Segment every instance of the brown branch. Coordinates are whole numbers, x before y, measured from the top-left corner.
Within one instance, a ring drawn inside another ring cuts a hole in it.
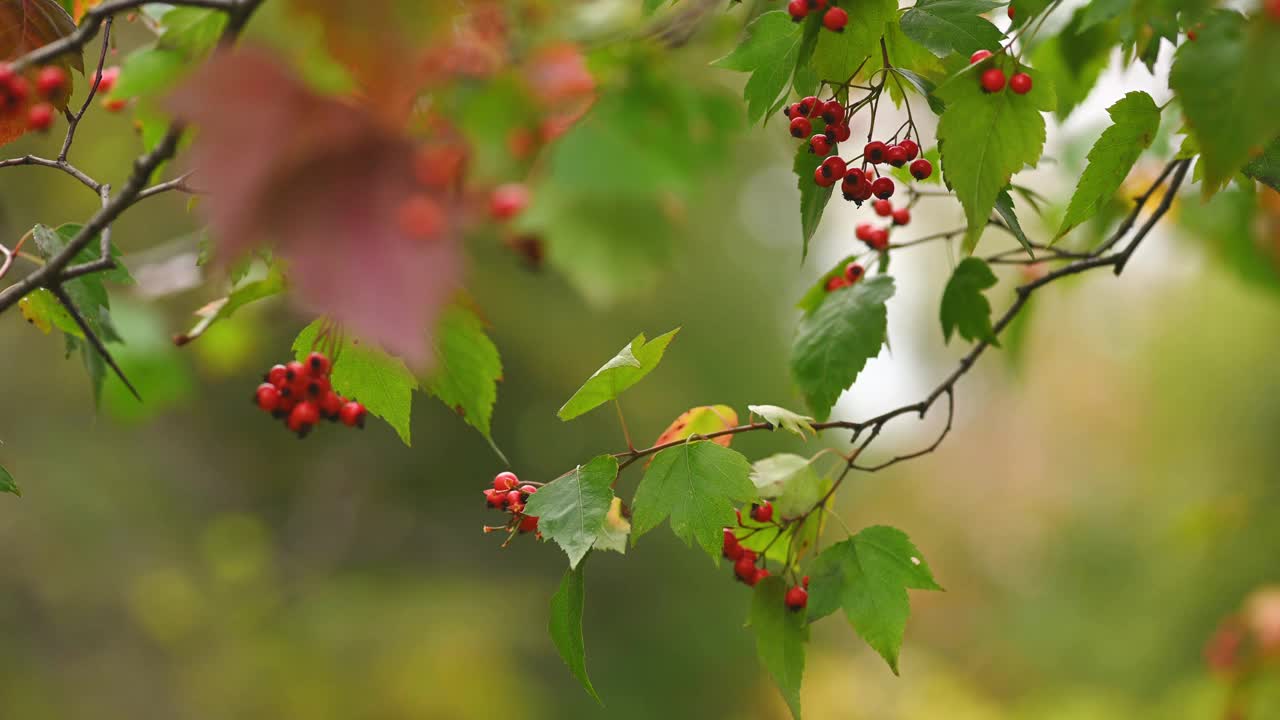
[[[102,358],[136,399],[141,402],[142,398],[136,389],[124,373],[106,347],[104,342],[95,333],[73,301],[60,284],[49,289],[73,319],[82,332],[86,340]]]

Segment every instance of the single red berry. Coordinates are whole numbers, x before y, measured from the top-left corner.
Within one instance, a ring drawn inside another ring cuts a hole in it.
[[[349,427],[355,427],[364,428],[367,410],[361,403],[353,401],[348,401],[342,408],[339,415],[339,418],[343,424]]]
[[[1010,4],[1007,9],[1007,17],[1011,19],[1015,18],[1015,10],[1014,5]]]
[[[976,64],[988,58],[992,57],[992,52],[985,49],[981,49],[970,55],[970,64]]]
[[[906,160],[909,161],[913,160],[918,156],[919,150],[918,144],[909,138],[903,140],[898,144],[906,154]]]
[[[48,130],[52,126],[55,116],[55,111],[52,105],[48,103],[39,103],[31,107],[28,111],[27,125],[30,130],[43,132]]]
[[[128,102],[125,98],[109,98],[102,101],[102,106],[106,111],[114,113],[119,112],[127,106]]]
[[[826,170],[825,166],[820,165],[814,172],[814,177],[815,183],[820,187],[832,187],[836,182],[836,178],[824,171]]]
[[[255,396],[255,402],[260,409],[266,412],[273,412],[278,409],[280,399],[279,390],[273,385],[269,383],[264,383],[258,386]]]
[[[810,577],[807,575],[802,578],[802,583],[803,587],[807,589],[809,586],[810,581]]]
[[[845,118],[845,108],[843,104],[836,100],[829,100],[823,106],[820,117],[829,125],[834,126],[842,123]]]
[[[29,86],[25,78],[14,74],[10,71],[8,78],[0,88],[0,113],[13,113],[20,109],[27,100],[29,93]]]
[[[841,158],[837,156],[826,157],[819,169],[826,176],[831,179],[833,185],[837,181],[845,177],[847,170],[847,163]]]
[[[784,602],[789,609],[795,611],[801,610],[807,606],[808,592],[802,587],[797,586],[788,589],[784,598]]]
[[[489,211],[492,218],[501,221],[509,220],[517,216],[528,206],[530,198],[529,191],[523,183],[508,183],[495,188],[491,196]]]
[[[98,93],[109,93],[114,87],[118,79],[120,72],[120,67],[110,67],[102,70],[101,73],[95,73],[92,79],[92,83],[96,84]]]
[[[508,491],[516,489],[519,484],[519,479],[513,472],[505,471],[497,474],[492,483],[495,490]]]
[[[1010,79],[1009,84],[1012,91],[1017,94],[1022,95],[1030,91],[1032,87],[1032,79],[1028,74],[1020,72],[1014,74]]]
[[[807,96],[798,103],[801,117],[815,118],[821,115],[823,103],[815,96]]]
[[[878,164],[884,162],[887,148],[886,144],[880,141],[873,141],[868,143],[864,147],[864,157],[869,163]]]
[[[524,501],[519,490],[511,490],[504,495],[505,506],[511,513],[520,513],[524,508]]]
[[[738,539],[731,529],[726,527],[723,531],[723,537],[722,552],[725,557],[736,562],[741,557],[743,550]]]
[[[267,374],[266,381],[279,388],[284,386],[287,382],[287,370],[285,365],[277,364],[272,367]]]
[[[823,18],[823,23],[824,27],[833,32],[843,32],[848,23],[849,18],[847,12],[843,8],[835,7],[828,9]]]
[[[539,522],[539,518],[535,516],[525,516],[521,518],[519,526],[519,533],[526,533],[536,531]]]
[[[285,364],[285,381],[291,385],[302,379],[309,379],[310,375],[306,367],[303,363],[296,361],[291,361]]]
[[[819,133],[812,136],[809,142],[810,148],[810,152],[823,156],[829,155],[831,148],[831,142],[827,135]]]
[[[849,286],[850,282],[842,275],[835,275],[827,280],[824,286],[825,292],[831,292]]]
[[[893,195],[895,187],[891,179],[883,176],[876,179],[871,185],[872,194],[881,199],[887,199]]]
[[[990,68],[982,73],[980,80],[981,85],[984,91],[988,93],[993,93],[1001,91],[1005,87],[1006,81],[1006,77],[1002,69],[996,68]]]
[[[324,418],[335,421],[338,419],[342,408],[346,401],[342,396],[331,391],[325,394],[320,403],[321,414]]]
[[[874,226],[868,223],[859,223],[855,229],[855,235],[857,239],[867,243],[870,243],[875,231]]]
[[[288,416],[287,425],[290,431],[298,433],[300,437],[305,436],[318,422],[320,418],[318,407],[312,402],[299,402],[292,410]]]
[[[789,125],[791,135],[796,138],[803,138],[812,135],[812,125],[809,118],[803,117],[793,117]]]
[[[1188,41],[1195,41],[1198,36],[1196,30],[1187,30],[1186,36]]]
[[[757,569],[755,563],[756,559],[754,553],[743,549],[741,554],[734,564],[734,573],[737,577],[744,582],[749,582],[754,576]]]
[[[919,158],[912,162],[909,168],[911,175],[917,180],[923,181],[931,176],[933,169],[931,162],[924,158]]]
[[[801,110],[800,103],[797,102],[790,105],[784,111],[785,115],[790,118],[802,117],[804,114]]]
[[[523,484],[518,487],[518,490],[526,497],[536,493],[538,491],[538,487],[530,484]]]
[[[835,126],[835,130],[836,140],[839,142],[845,142],[849,140],[851,136],[851,127],[846,123],[841,123]]]
[[[494,489],[487,489],[483,491],[487,506],[496,509],[501,508],[505,500],[505,495],[502,493]]]
[[[885,159],[892,167],[901,167],[906,164],[908,159],[906,150],[899,145],[894,145],[887,148],[885,152]]]
[[[787,10],[794,22],[799,22],[807,16],[809,11],[808,3],[804,0],[790,0],[787,6]]]
[[[313,375],[317,377],[325,377],[329,375],[332,367],[331,360],[323,353],[317,352],[313,352],[308,355],[305,365],[306,364]]]
[[[859,263],[849,263],[844,270],[843,277],[847,280],[849,284],[854,284],[861,280],[865,274],[865,270]]]
[[[765,568],[758,568],[755,573],[754,576],[747,585],[754,586],[772,574]]]
[[[893,222],[895,225],[904,226],[909,224],[911,218],[909,209],[905,207],[901,207],[892,212]]]
[[[870,236],[870,239],[867,244],[874,250],[882,252],[888,249],[889,241],[889,235],[887,230],[882,228],[874,228]]]
[[[66,88],[69,78],[67,72],[59,66],[46,66],[40,70],[37,76],[36,85],[37,92],[44,98],[52,100],[59,96]]]
[[[873,204],[873,208],[876,214],[883,217],[890,217],[893,213],[892,203],[887,200],[876,200]]]
[[[770,522],[773,517],[773,507],[770,502],[766,501],[759,504],[753,504],[751,512],[751,517],[758,522]]]

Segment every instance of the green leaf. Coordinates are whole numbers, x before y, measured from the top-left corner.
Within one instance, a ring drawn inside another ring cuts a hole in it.
[[[156,96],[172,88],[187,73],[190,61],[183,53],[173,50],[156,47],[144,47],[131,52],[122,64],[118,83],[111,91],[112,97],[123,98]]]
[[[618,475],[618,462],[612,455],[601,455],[542,487],[528,498],[525,513],[539,518],[538,527],[543,536],[555,541],[568,554],[570,567],[577,567],[594,544],[601,533],[614,496],[612,486]]]
[[[84,333],[71,315],[52,292],[44,288],[37,288],[19,301],[19,310],[28,322],[46,334],[55,328],[71,337],[83,339]]]
[[[381,418],[393,427],[407,446],[411,444],[410,426],[412,391],[418,387],[418,381],[399,358],[393,357],[374,345],[357,339],[346,337],[339,348],[333,355],[334,360],[330,380],[334,391],[348,398],[361,402],[371,414]],[[300,332],[292,346],[297,359],[302,360],[315,348],[325,320],[318,318]]]
[[[1035,166],[1041,155],[1045,139],[1045,122],[1039,110],[1052,110],[1055,104],[1051,88],[1038,76],[1031,91],[1023,96],[1007,90],[987,94],[980,86],[977,69],[986,63],[959,72],[937,90],[937,95],[947,104],[937,129],[944,178],[965,209],[968,227],[964,245],[966,252],[972,252],[983,232],[998,195],[1009,184],[1013,174],[1028,165]]]
[[[1191,212],[1178,213],[1178,222],[1196,242],[1205,244],[1217,259],[1240,280],[1252,286],[1273,292],[1280,291],[1280,250],[1261,233],[1256,231],[1259,211],[1259,198],[1254,186],[1250,183],[1248,187],[1231,186]]]
[[[2,466],[0,466],[0,493],[8,493],[20,497],[22,493],[19,487],[11,474]]]
[[[655,368],[661,360],[667,347],[678,332],[679,328],[646,342],[645,334],[641,333],[612,359],[594,373],[562,407],[557,413],[561,420],[568,421],[592,410],[602,404],[616,399],[621,393],[641,380]]]
[[[881,36],[885,36],[889,27],[896,24],[897,0],[860,0],[856,8],[849,11],[849,22],[842,33],[821,32],[810,64],[820,80],[842,82],[853,74],[856,68],[868,57],[873,58],[863,70],[867,72],[879,66]]]
[[[725,69],[752,73],[744,88],[744,96],[748,104],[748,116],[754,124],[781,106],[797,65],[804,32],[802,27],[792,21],[785,11],[774,11],[760,15],[747,28],[745,40],[729,54],[715,61],[712,65]]]
[[[1156,135],[1160,122],[1160,111],[1148,93],[1136,91],[1128,94],[1108,109],[1113,124],[1102,133],[1088,154],[1088,165],[1080,178],[1055,239],[1059,239],[1081,223],[1097,214],[1104,204],[1113,198],[1142,152],[1149,147]]]
[[[776,515],[784,519],[797,517],[811,510],[823,498],[823,479],[814,469],[810,459],[796,454],[781,453],[753,462],[750,479],[756,487],[760,498],[772,500]]]
[[[631,531],[631,524],[622,513],[622,502],[620,498],[613,497],[609,510],[605,517],[604,522],[593,546],[596,550],[605,550],[625,554],[627,546],[627,539]]]
[[[791,374],[818,420],[826,420],[838,396],[852,385],[868,360],[878,355],[887,337],[887,317],[885,303],[895,293],[892,277],[878,276],[830,293],[816,311],[801,320],[792,348]]]
[[[1065,28],[1036,45],[1031,53],[1032,63],[1037,69],[1036,82],[1043,76],[1051,78],[1057,99],[1055,114],[1063,121],[1093,90],[1101,73],[1108,65],[1117,40],[1117,34],[1112,24],[1083,27],[1084,9],[1075,12]]]
[[[558,590],[551,600],[549,630],[552,639],[561,657],[574,675],[592,697],[603,706],[602,702],[591,683],[586,669],[582,622],[585,596],[584,579],[584,563],[566,571]]]
[[[862,530],[851,538],[831,546],[817,557],[810,570],[809,620],[814,621],[841,608],[857,633],[885,659],[894,673],[898,674],[898,658],[910,609],[907,589],[940,590],[921,554],[902,531],[888,526],[874,526]]]
[[[181,51],[188,59],[196,59],[213,49],[222,35],[228,20],[228,14],[218,10],[194,8],[174,8],[163,15],[164,32],[158,41],[159,47]]]
[[[968,55],[980,49],[996,50],[1005,36],[997,27],[980,15],[1003,5],[989,0],[922,0],[903,14],[900,21],[903,32],[910,38],[924,46],[940,58],[953,53]]]
[[[855,262],[861,257],[857,254],[851,254],[842,259],[825,272],[810,286],[797,305],[807,316],[819,308],[826,299],[828,294],[826,287],[827,282],[833,278],[844,274],[844,269],[850,263]]]
[[[1268,144],[1265,152],[1252,160],[1242,169],[1245,175],[1265,184],[1274,189],[1280,190],[1280,137]]]
[[[983,292],[997,284],[997,278],[983,259],[970,257],[962,261],[955,269],[944,290],[940,315],[944,338],[949,342],[954,331],[958,330],[962,337],[969,341],[984,340],[998,346],[997,340],[993,332],[990,318],[991,307]]]
[[[633,544],[644,534],[669,518],[673,533],[690,545],[695,539],[718,564],[723,544],[723,528],[736,522],[735,504],[750,501],[755,497],[755,490],[749,478],[750,464],[740,453],[708,441],[694,441],[659,452],[647,469],[636,492],[633,504]]]
[[[993,208],[1029,255],[1034,256],[1030,241],[1023,230],[1015,212],[1013,200],[1009,192],[1009,187],[1000,192]]]
[[[825,158],[810,151],[807,143],[802,143],[796,153],[793,168],[796,175],[801,198],[800,203],[802,238],[802,260],[807,257],[810,241],[815,233],[827,205],[833,193],[835,186],[821,187],[815,182],[814,175],[817,168],[821,165]]]
[[[208,304],[195,313],[201,318],[186,335],[178,338],[177,342],[183,343],[206,332],[210,326],[233,316],[235,312],[249,304],[281,294],[286,290],[287,286],[283,273],[274,266],[270,266],[265,276],[242,284],[234,288],[226,297]]]
[[[926,185],[931,184],[942,185],[941,173],[935,172],[923,181],[915,179],[910,173],[909,164],[899,168],[890,168],[890,173],[904,185]],[[920,153],[920,157],[927,159],[935,169],[941,165],[939,149],[935,147]]]
[[[1280,72],[1273,71],[1280,66],[1280,25],[1260,15],[1249,22],[1234,12],[1215,12],[1206,19],[1196,41],[1183,43],[1176,55],[1169,82],[1182,108],[1190,131],[1200,145],[1202,155],[1200,163],[1204,170],[1203,195],[1208,197],[1225,185],[1249,160],[1251,151],[1264,146],[1280,135]]]
[[[498,350],[486,333],[483,321],[469,308],[456,304],[446,309],[438,321],[435,332],[435,361],[433,373],[423,383],[424,390],[461,415],[466,423],[478,430],[485,437],[491,439],[491,418],[497,398],[497,386],[502,377],[503,370]]]
[[[781,407],[772,405],[748,405],[748,411],[757,415],[772,426],[775,431],[780,428],[788,431],[803,439],[807,439],[806,433],[811,434],[817,434],[812,425],[814,418],[796,413]]]
[[[108,293],[103,283],[105,279],[131,283],[132,279],[127,272],[118,268],[105,273],[85,275],[63,284],[64,289],[92,331],[105,341],[116,341],[120,339],[110,320],[110,302]],[[43,225],[36,225],[31,232],[41,258],[48,259],[62,252],[72,238],[78,233],[80,225],[65,225],[55,230]],[[96,235],[88,246],[75,256],[75,263],[97,260],[98,244]],[[74,334],[81,336],[78,325]],[[113,247],[113,255],[119,253]]]
[[[810,635],[804,612],[790,610],[785,603],[786,583],[780,576],[764,578],[754,589],[750,612],[749,623],[755,635],[757,655],[776,683],[794,718],[801,718],[800,691],[805,662],[805,646]]]

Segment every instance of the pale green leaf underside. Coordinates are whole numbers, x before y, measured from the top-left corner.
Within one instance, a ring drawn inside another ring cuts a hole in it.
[[[639,335],[613,358],[592,375],[557,413],[562,420],[568,421],[618,397],[621,393],[642,379],[658,365],[667,347],[679,331],[678,328],[647,342],[643,333]]]

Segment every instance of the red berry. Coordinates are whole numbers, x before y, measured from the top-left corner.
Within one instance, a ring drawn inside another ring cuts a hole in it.
[[[873,141],[868,143],[864,147],[864,157],[869,163],[876,164],[884,162],[887,148],[886,144],[880,141]]]
[[[751,579],[754,578],[757,569],[755,563],[756,559],[754,554],[749,551],[743,550],[741,556],[734,562],[734,574],[741,580],[750,584]]]
[[[798,103],[801,117],[815,118],[820,116],[823,104],[816,96],[807,96]]]
[[[534,516],[524,516],[521,520],[519,526],[519,532],[524,533],[532,532],[536,530],[538,526],[539,518]]]
[[[841,124],[845,118],[845,108],[843,104],[836,100],[830,100],[824,104],[821,113],[821,117],[828,125],[832,126]]]
[[[857,239],[867,243],[871,242],[875,229],[870,223],[859,223],[855,229],[855,235]]]
[[[1032,87],[1032,78],[1026,73],[1019,72],[1014,74],[1010,79],[1009,85],[1012,91],[1017,94],[1022,95],[1030,91]]]
[[[917,143],[908,138],[901,141],[897,146],[901,147],[906,154],[906,160],[909,161],[914,160],[917,156],[919,152],[919,147]]]
[[[970,55],[970,64],[976,64],[988,58],[992,57],[992,52],[985,49],[981,49]]]
[[[37,92],[46,99],[53,99],[60,95],[67,85],[69,77],[66,71],[58,66],[46,66],[40,70],[37,76],[36,85]]]
[[[981,85],[984,91],[990,93],[1000,92],[1004,87],[1006,83],[1006,77],[1002,69],[996,68],[990,68],[982,73],[980,80]]]
[[[301,380],[309,379],[310,375],[306,367],[303,363],[296,361],[292,361],[285,364],[285,376],[286,382],[292,385]]]
[[[339,395],[330,390],[323,398],[320,403],[321,415],[327,419],[332,420],[337,420],[346,401]]]
[[[808,118],[802,116],[800,117],[793,117],[790,123],[790,134],[796,138],[803,138],[811,135],[812,131],[812,124]]]
[[[801,110],[800,103],[795,103],[784,109],[784,114],[790,118],[801,117],[805,114]]]
[[[803,587],[807,589],[809,586],[810,581],[810,577],[807,575],[802,578],[802,583]]]
[[[286,377],[287,373],[286,365],[277,364],[270,369],[266,377],[266,381],[279,388],[284,386],[287,381]]]
[[[893,195],[895,187],[891,179],[887,177],[879,177],[871,185],[872,194],[881,199],[887,199]]]
[[[870,239],[867,244],[874,250],[882,252],[888,249],[889,240],[888,231],[882,228],[874,228],[870,236]]]
[[[348,401],[342,408],[339,415],[339,418],[343,424],[349,427],[364,427],[367,410],[361,403],[353,401]]]
[[[299,402],[292,410],[289,415],[287,425],[290,431],[297,433],[301,436],[305,436],[320,419],[318,407],[314,403],[308,402]]]
[[[1014,5],[1010,4],[1007,9],[1007,17],[1011,19],[1015,18],[1015,10]]]
[[[523,183],[509,183],[495,188],[491,196],[489,209],[491,217],[500,221],[510,220],[520,214],[529,205],[529,191]]]
[[[931,176],[933,169],[931,162],[924,158],[919,158],[911,163],[909,169],[911,174],[915,179],[923,181]]]
[[[722,551],[725,557],[736,562],[742,555],[743,549],[733,532],[730,528],[724,528],[724,533]]]
[[[849,18],[847,13],[844,9],[837,7],[831,7],[825,14],[823,18],[823,25],[829,30],[836,32],[843,32],[848,23]]]
[[[120,71],[120,67],[110,67],[102,70],[101,74],[95,73],[92,79],[93,83],[96,84],[98,93],[108,93],[113,89],[118,79]]]
[[[26,101],[29,94],[29,87],[25,78],[14,74],[6,67],[7,76],[0,89],[0,113],[9,113],[16,112]]]
[[[847,170],[847,164],[843,159],[837,156],[833,156],[825,159],[821,165],[819,170],[832,181],[832,184],[837,181],[845,177]]]
[[[814,177],[815,183],[820,187],[830,187],[834,185],[836,181],[835,177],[827,173],[825,166],[820,166],[814,170]]]
[[[1186,36],[1188,41],[1195,41],[1198,36],[1196,30],[1187,30]]]
[[[278,389],[273,385],[269,383],[264,383],[258,386],[255,397],[255,402],[260,409],[266,412],[274,412],[279,407],[280,397]]]
[[[910,223],[910,212],[908,208],[904,207],[896,209],[892,212],[893,222],[895,225],[904,226]]]
[[[318,352],[313,352],[309,354],[305,363],[313,375],[319,377],[325,377],[329,375],[332,367],[331,361],[325,354]]]
[[[797,586],[788,589],[785,595],[784,601],[786,605],[790,610],[797,611],[805,608],[807,604],[808,594],[806,590],[802,587]]]
[[[850,263],[845,267],[843,277],[851,284],[856,284],[865,274],[865,270],[859,263]]]
[[[518,487],[518,490],[526,497],[531,495],[537,492],[538,487],[530,484],[525,484]]]
[[[27,125],[30,130],[43,132],[47,130],[52,126],[55,116],[55,111],[52,105],[47,103],[39,103],[31,107],[28,111]]]
[[[102,101],[102,106],[106,111],[114,113],[119,112],[127,106],[128,102],[125,98],[109,98]]]
[[[793,20],[798,22],[804,19],[807,15],[809,11],[808,3],[804,0],[790,0],[787,6],[787,10]]]
[[[505,471],[496,475],[492,483],[494,489],[501,491],[508,491],[516,489],[519,484],[519,479],[513,472]]]
[[[773,507],[770,502],[766,501],[759,504],[753,504],[751,512],[751,517],[758,522],[770,522],[773,517]]]
[[[504,499],[505,506],[510,512],[517,513],[521,512],[524,508],[524,501],[519,491],[515,490],[511,490],[505,494]]]
[[[754,576],[748,584],[750,586],[754,586],[772,574],[767,569],[761,568],[756,570]]]
[[[810,152],[823,156],[829,155],[831,148],[831,143],[827,135],[819,133],[812,136],[809,141],[810,147]]]
[[[876,214],[883,217],[890,217],[893,213],[892,203],[887,200],[876,200],[873,204],[873,208]]]
[[[842,275],[835,275],[827,280],[824,286],[826,292],[831,292],[849,286],[850,282]]]
[[[501,508],[505,500],[505,495],[502,493],[494,489],[486,489],[483,492],[487,505],[492,508]]]
[[[885,152],[885,160],[894,167],[901,167],[906,164],[908,159],[906,150],[899,145],[894,145],[887,148]]]

